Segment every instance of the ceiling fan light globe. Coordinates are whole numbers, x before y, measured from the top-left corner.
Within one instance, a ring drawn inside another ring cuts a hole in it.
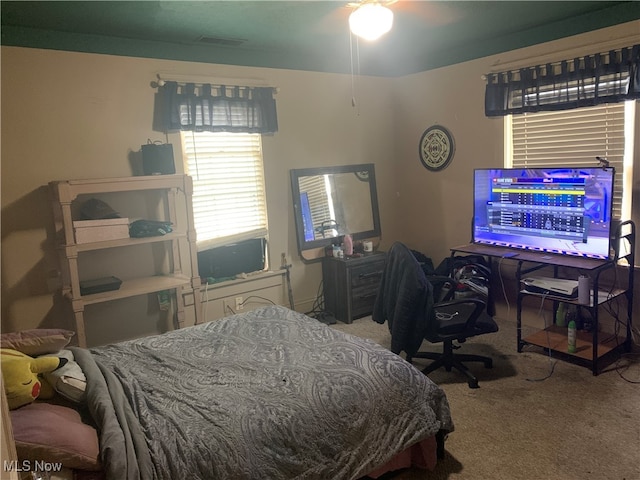
[[[352,12],[349,17],[349,23],[351,32],[356,35],[367,40],[375,40],[391,30],[393,23],[393,12],[388,8],[382,5],[375,3],[369,3],[361,6]]]

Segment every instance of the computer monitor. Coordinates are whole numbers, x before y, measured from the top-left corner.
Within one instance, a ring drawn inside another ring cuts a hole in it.
[[[582,167],[554,168],[498,169],[476,169],[474,173],[474,208],[473,239],[474,243],[556,254],[601,259],[608,259],[610,255],[610,237],[613,194],[614,168]]]

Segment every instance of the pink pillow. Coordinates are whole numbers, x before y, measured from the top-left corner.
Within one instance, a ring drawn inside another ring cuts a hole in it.
[[[3,333],[0,336],[0,347],[16,350],[30,356],[36,356],[45,354],[56,353],[68,345],[75,332],[69,330],[59,329],[31,329],[17,332]]]
[[[63,406],[45,403],[33,403],[10,412],[14,439],[19,460],[40,461],[55,463],[61,462],[63,466],[68,468],[97,471],[101,468],[99,458],[99,444],[97,432],[93,427],[82,422],[80,415],[76,410]]]

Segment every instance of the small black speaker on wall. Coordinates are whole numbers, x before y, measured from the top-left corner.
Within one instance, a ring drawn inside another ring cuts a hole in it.
[[[173,146],[170,144],[149,143],[141,146],[142,155],[143,171],[144,175],[153,175],[174,174],[176,173],[173,153]]]

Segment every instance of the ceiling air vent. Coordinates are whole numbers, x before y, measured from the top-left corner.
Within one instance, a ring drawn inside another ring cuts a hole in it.
[[[213,45],[234,46],[239,46],[247,41],[243,39],[225,38],[205,36],[201,36],[197,41],[197,43]]]

